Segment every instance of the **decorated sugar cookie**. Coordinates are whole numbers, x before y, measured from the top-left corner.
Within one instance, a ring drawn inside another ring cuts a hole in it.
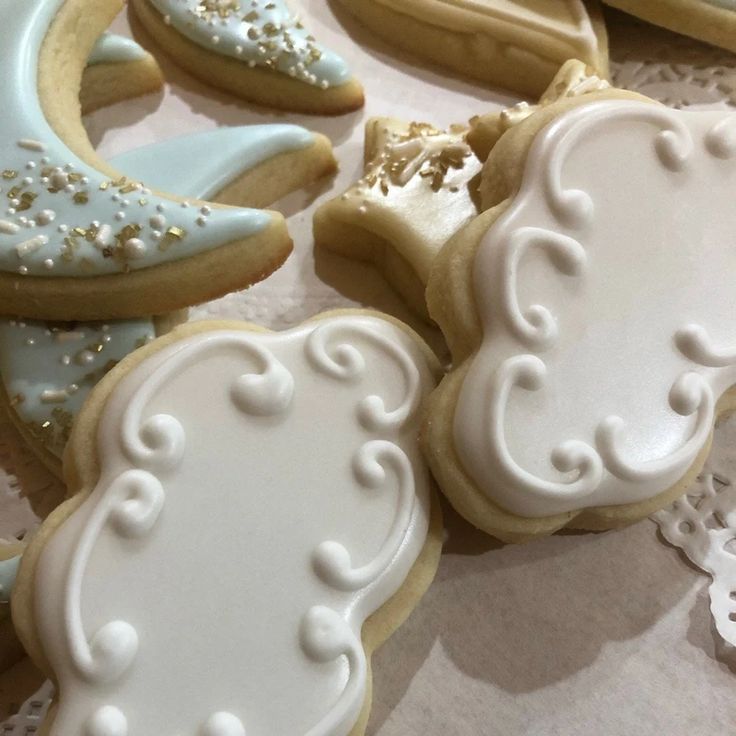
[[[434,257],[447,240],[477,215],[477,188],[481,165],[466,142],[467,128],[458,125],[445,132],[423,123],[407,123],[387,118],[375,118],[367,122],[365,136],[365,171],[363,177],[343,194],[318,209],[314,219],[315,244],[350,257],[375,262],[389,281],[417,313],[426,317],[424,291]]]
[[[80,95],[80,101],[83,114],[88,114],[104,106],[159,90],[163,84],[163,77],[160,69],[154,58],[133,40],[116,34],[106,33],[99,38],[87,60],[87,65],[83,74]]]
[[[369,654],[405,619],[429,583],[439,560],[440,521],[416,438],[424,399],[439,369],[427,347],[404,326],[364,311],[325,316],[284,333],[270,333],[242,323],[196,323],[180,328],[131,355],[111,371],[89,398],[75,427],[67,457],[72,497],[52,514],[24,556],[13,597],[13,616],[28,652],[60,686],[47,733],[104,736],[139,733],[229,735],[314,734],[333,736],[364,733],[370,698]]]
[[[205,82],[257,103],[281,109],[322,114],[341,113],[357,109],[363,105],[363,90],[344,60],[313,37],[301,23],[298,13],[298,0],[250,0],[244,3],[237,0],[133,0],[133,6],[142,23],[163,49],[188,71]]]
[[[183,315],[154,320],[150,318],[92,323],[29,322],[22,319],[0,319],[0,403],[7,404],[11,418],[30,445],[53,472],[60,475],[62,454],[75,417],[89,392],[105,373],[127,354],[184,319]],[[217,196],[222,200],[264,207],[296,188],[321,176],[334,165],[329,146],[322,138],[301,127],[290,125],[262,125],[225,128],[192,134],[132,150],[113,159],[113,164],[159,189],[173,191],[184,197],[203,199]],[[279,169],[285,169],[283,177],[273,175]],[[284,159],[292,161],[286,167]]]
[[[678,112],[653,103],[601,94],[552,103],[505,134],[491,152],[485,170],[497,172],[486,192],[490,208],[447,244],[435,263],[427,292],[430,313],[443,329],[453,353],[453,369],[433,397],[424,433],[425,449],[437,479],[458,510],[480,528],[510,541],[546,534],[567,525],[591,529],[616,527],[646,516],[682,494],[705,460],[715,418],[735,405],[736,357],[732,288],[736,274],[731,193],[736,183],[736,115],[724,112]]]
[[[580,0],[342,0],[342,4],[374,32],[394,45],[472,78],[527,94],[538,95],[545,89],[562,64],[571,58],[580,58],[604,78],[608,75],[608,42],[604,23],[597,1],[585,3]]]
[[[671,30],[736,52],[736,2],[732,0],[602,0],[608,5],[623,10],[644,20]]]
[[[0,79],[0,92],[6,104],[0,150],[0,197],[5,203],[0,211],[0,311],[9,315],[58,320],[124,318],[168,311],[244,287],[266,276],[284,260],[292,247],[282,215],[255,209],[233,209],[162,197],[129,177],[115,172],[93,152],[79,118],[77,94],[83,66],[98,36],[120,7],[118,0],[45,0],[6,7],[0,13],[6,31],[5,72]],[[67,36],[70,27],[80,28],[74,40]]]

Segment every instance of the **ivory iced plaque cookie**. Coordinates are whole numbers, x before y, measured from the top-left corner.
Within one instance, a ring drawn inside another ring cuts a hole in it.
[[[36,3],[6,4],[0,14],[3,24],[5,72],[0,79],[0,90],[6,106],[0,145],[0,197],[4,203],[0,211],[0,312],[34,318],[67,320],[121,318],[170,311],[249,284],[264,277],[284,261],[292,247],[282,215],[256,209],[232,209],[165,198],[109,168],[94,152],[79,119],[78,82],[95,40],[121,6],[119,0],[46,0]]]
[[[445,132],[423,123],[407,123],[387,118],[375,118],[367,122],[365,136],[365,172],[363,177],[342,195],[320,207],[314,217],[315,244],[352,258],[373,261],[412,308],[422,316],[427,316],[424,293],[433,258],[447,240],[477,215],[477,185],[482,165],[473,154],[466,140],[467,128],[458,125]]]
[[[410,612],[433,576],[439,557],[439,519],[416,438],[423,400],[434,383],[437,366],[429,350],[407,327],[360,311],[326,316],[284,333],[270,333],[242,323],[196,323],[178,329],[127,358],[99,384],[82,411],[72,437],[66,473],[73,496],[51,515],[23,558],[13,598],[13,615],[28,651],[60,686],[48,733],[102,736],[139,733],[271,736],[275,734],[347,735],[363,733],[370,700],[369,654]]]
[[[140,21],[166,52],[173,56],[180,65],[205,82],[254,102],[287,110],[328,114],[348,112],[363,106],[363,90],[343,59],[319,43],[302,24],[296,11],[286,0],[134,0],[132,4]]]
[[[105,33],[98,40],[87,60],[87,65],[83,74],[80,95],[80,101],[83,114],[88,114],[100,108],[113,103],[159,90],[163,84],[163,77],[160,69],[154,58],[131,39],[115,34]]]
[[[608,76],[608,41],[604,23],[597,1],[585,3],[581,0],[341,0],[342,4],[374,32],[392,44],[473,78],[528,94],[537,95],[543,91],[563,63],[572,58],[582,59],[604,77]]]
[[[736,381],[736,335],[733,318],[736,253],[731,246],[735,222],[729,196],[736,182],[736,116],[723,112],[682,112],[635,100],[605,99],[605,92],[592,101],[581,98],[551,104],[503,135],[485,165],[498,173],[487,194],[495,192],[495,203],[444,248],[435,264],[428,289],[429,311],[441,326],[452,349],[454,368],[432,399],[423,439],[428,458],[442,487],[462,514],[490,533],[512,541],[549,533],[566,525],[592,529],[616,527],[646,516],[683,493],[704,462],[715,418],[735,405],[731,387]]]
[[[736,2],[732,0],[602,0],[607,4],[629,13],[649,22],[671,30],[736,52]]]

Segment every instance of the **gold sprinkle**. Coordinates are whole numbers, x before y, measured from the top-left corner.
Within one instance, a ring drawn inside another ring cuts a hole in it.
[[[18,176],[18,172],[14,170],[7,169],[2,172],[2,175],[3,179],[9,180],[14,178]]]
[[[73,200],[75,204],[87,204],[89,200],[88,192],[79,192],[74,195]]]

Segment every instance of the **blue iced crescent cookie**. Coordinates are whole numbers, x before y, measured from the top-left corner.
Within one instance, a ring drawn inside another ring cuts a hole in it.
[[[363,105],[363,92],[344,59],[317,41],[290,6],[296,4],[279,0],[136,0],[133,4],[139,17],[158,42],[195,76],[250,100],[284,109],[332,114],[356,109]]]
[[[147,0],[161,13],[166,23],[197,44],[219,54],[241,60],[252,68],[257,66],[281,72],[300,81],[325,89],[347,83],[351,77],[350,69],[342,58],[317,42],[283,0],[257,0],[245,3],[235,0]]]
[[[221,289],[211,279],[241,269],[236,278],[245,286],[279,266],[291,247],[281,215],[260,210],[220,208],[176,202],[156,194],[130,177],[105,175],[82,160],[58,137],[44,116],[37,86],[39,55],[45,36],[58,13],[65,13],[63,27],[84,11],[80,0],[42,0],[34,3],[4,4],[2,8],[4,69],[0,79],[0,97],[3,101],[0,142],[0,312],[49,319],[126,317],[178,308],[184,298],[191,303],[240,286],[231,281]],[[232,269],[223,267],[204,280],[193,267],[170,273],[171,283],[165,283],[165,269],[157,269],[155,281],[140,280],[141,293],[137,295],[134,276],[152,267],[169,265],[212,252],[233,244]],[[92,5],[117,8],[118,0],[96,0]],[[82,294],[69,299],[63,290],[80,288]],[[55,279],[63,279],[63,288],[52,285]],[[160,290],[150,289],[161,278]]]

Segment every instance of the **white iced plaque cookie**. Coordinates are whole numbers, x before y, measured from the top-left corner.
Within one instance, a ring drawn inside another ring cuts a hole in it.
[[[343,4],[374,32],[396,46],[433,61],[469,77],[536,96],[543,91],[562,64],[571,58],[581,59],[605,77],[608,69],[607,36],[598,1],[585,3],[581,0],[340,0]]]
[[[678,112],[650,103],[600,98],[552,104],[505,135],[492,152],[486,167],[497,172],[497,193],[506,182],[507,196],[448,245],[432,275],[428,292],[431,313],[443,328],[453,349],[455,368],[434,399],[426,437],[429,457],[445,491],[462,512],[488,531],[510,539],[548,532],[567,524],[593,528],[616,526],[646,515],[681,493],[702,464],[716,416],[732,403],[729,390],[736,380],[736,334],[732,323],[736,253],[730,246],[734,228],[730,195],[736,183],[736,116],[722,112]],[[517,151],[517,166],[500,171],[498,161],[508,164],[510,150]],[[468,309],[460,284],[468,283],[475,310]]]
[[[315,244],[349,257],[374,262],[387,279],[417,313],[426,317],[424,291],[434,257],[447,240],[477,215],[477,187],[481,165],[466,142],[467,126],[454,126],[445,132],[425,123],[408,123],[388,118],[372,118],[365,126],[365,169],[363,177],[342,194],[319,208],[314,217]]]
[[[201,323],[184,326],[128,357],[99,384],[78,419],[67,455],[72,498],[56,510],[24,556],[13,599],[14,618],[33,657],[53,674],[60,692],[48,733],[104,736],[142,732],[266,736],[277,733],[344,736],[364,729],[370,651],[408,614],[431,579],[438,561],[439,543],[428,476],[416,442],[423,401],[434,384],[437,365],[428,350],[407,328],[365,312],[322,317],[284,333],[269,333],[241,323]]]

